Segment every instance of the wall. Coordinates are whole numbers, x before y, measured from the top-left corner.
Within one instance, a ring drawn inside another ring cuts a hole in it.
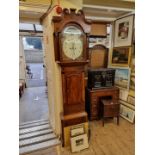
[[[25,60],[23,47],[22,38],[20,35],[19,40],[19,80],[21,80],[26,81],[26,78],[25,67],[26,69]]]
[[[37,5],[41,4],[45,4],[49,5],[51,0],[27,0],[23,3],[30,4],[37,4]]]
[[[26,63],[43,63],[43,51],[41,50],[33,51],[35,50],[24,50],[25,54],[25,57]]]
[[[120,91],[119,96],[119,102],[121,105],[120,111],[122,112],[121,116],[126,119],[132,123],[134,123],[134,119],[135,105],[135,73],[135,43],[134,39],[135,40],[134,36],[133,36],[132,37],[132,42],[131,46],[129,46],[131,49],[131,55],[128,56],[128,58],[130,61],[128,66],[123,66],[120,64],[116,66],[111,64],[111,60],[110,60],[112,53],[114,45],[113,40],[114,42],[114,29],[115,31],[114,22],[112,25],[112,33],[111,31],[112,37],[112,45],[110,49],[109,50],[109,68],[112,67],[122,69],[128,69],[130,70],[129,73],[130,76],[128,77],[129,83],[129,88],[127,89],[122,88],[121,86],[119,87]],[[135,31],[133,27],[132,36],[133,33]],[[131,119],[132,117],[133,115],[133,119]],[[131,115],[128,115],[129,114]]]
[[[53,128],[57,134],[60,134],[61,132],[60,111],[61,113],[63,110],[62,102],[63,104],[62,95],[61,74],[61,68],[55,61],[54,54],[53,35],[53,23],[51,23],[53,15],[56,15],[55,11],[52,11],[49,15],[44,18],[42,25],[43,23],[43,36],[45,55],[45,61],[47,72],[48,93],[49,111],[49,116],[50,122]],[[82,0],[74,1],[76,0],[60,0],[60,5],[64,8],[74,8],[78,9],[78,10],[82,8]],[[53,1],[53,5],[57,4],[57,1],[55,0]]]

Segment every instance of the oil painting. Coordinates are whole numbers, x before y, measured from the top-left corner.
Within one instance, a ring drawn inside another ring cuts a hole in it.
[[[130,64],[131,51],[131,47],[116,47],[118,48],[113,48],[112,52],[111,53],[111,65],[116,66],[124,67],[128,67]]]
[[[127,68],[115,68],[116,72],[115,70],[115,86],[129,90],[130,75],[130,69],[129,68],[125,69]]]

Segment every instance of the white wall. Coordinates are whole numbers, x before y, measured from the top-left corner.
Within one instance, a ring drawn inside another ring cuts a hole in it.
[[[26,69],[25,59],[23,45],[22,38],[20,35],[19,40],[19,80],[23,80],[26,81],[26,76],[25,67]]]

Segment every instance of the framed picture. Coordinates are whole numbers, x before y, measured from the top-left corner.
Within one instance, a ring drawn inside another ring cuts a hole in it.
[[[119,92],[119,99],[124,100],[122,101],[127,101],[128,95],[128,90],[120,89]]]
[[[88,142],[88,138],[87,134],[82,134],[84,135],[81,135],[74,137],[71,138],[71,148],[72,152],[78,152],[89,147]]]
[[[96,45],[102,45],[106,46],[107,45],[106,40],[107,42],[107,38],[99,37],[89,37],[89,48],[91,48]]]
[[[135,105],[135,97],[133,97],[129,95],[127,100],[128,102],[129,103],[133,105]]]
[[[130,122],[133,123],[134,122],[135,112],[135,111],[121,104],[120,107],[120,116],[124,118]]]
[[[115,21],[115,26],[114,41],[114,47],[127,46],[131,46],[132,42],[133,26],[134,16],[132,15],[125,17],[119,19]]]
[[[135,97],[135,91],[130,89],[129,92],[129,94],[127,95],[134,97]]]
[[[84,132],[84,125],[76,125],[72,127],[71,130],[71,135],[72,137],[75,136],[79,135],[84,134],[85,130]]]
[[[128,68],[115,68],[115,86],[125,89],[129,90],[130,78],[130,69]]]
[[[132,73],[130,79],[130,88],[131,90],[135,90],[135,75],[136,74]]]
[[[128,67],[130,65],[131,51],[131,47],[116,47],[112,49],[111,54],[111,65],[113,66]]]
[[[131,74],[135,74],[135,58],[132,58],[131,65]]]
[[[121,100],[118,101],[118,102],[123,105],[133,110],[135,110],[135,106],[125,101]]]

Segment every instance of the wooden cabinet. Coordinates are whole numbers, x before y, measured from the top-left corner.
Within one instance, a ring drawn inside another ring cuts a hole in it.
[[[88,114],[88,116],[90,120],[94,120],[99,118],[100,100],[104,98],[111,98],[112,102],[118,102],[119,96],[119,89],[116,87],[110,87],[112,88],[100,89],[93,90],[86,88],[86,110]]]
[[[94,35],[100,35],[98,36],[102,35],[106,36],[107,34],[107,25],[102,23],[93,23],[91,26],[91,33],[89,34]]]

